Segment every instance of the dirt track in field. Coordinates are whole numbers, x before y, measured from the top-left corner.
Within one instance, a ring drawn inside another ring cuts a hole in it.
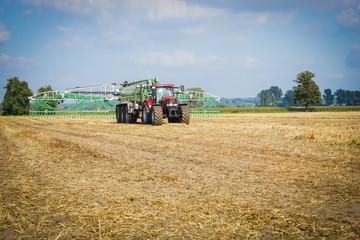
[[[292,113],[288,114],[253,114],[227,115],[219,119],[192,119],[190,125],[174,124],[165,124],[159,127],[139,124],[117,125],[113,119],[33,119],[25,117],[0,117],[0,239],[34,238],[45,239],[254,239],[302,238],[355,239],[360,238],[360,113]]]

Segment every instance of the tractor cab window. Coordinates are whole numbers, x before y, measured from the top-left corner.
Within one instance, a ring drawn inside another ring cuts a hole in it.
[[[174,93],[173,88],[169,87],[158,87],[156,90],[156,95],[157,103],[160,103],[163,97],[166,96],[174,96]]]

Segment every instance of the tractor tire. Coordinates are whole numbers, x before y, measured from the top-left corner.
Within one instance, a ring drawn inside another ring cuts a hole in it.
[[[121,121],[121,107],[122,106],[118,105],[116,107],[116,119],[117,123],[120,123]]]
[[[152,125],[158,126],[162,125],[163,121],[163,112],[161,106],[153,106],[151,112],[151,121]]]
[[[190,113],[188,109],[187,105],[182,105],[181,107],[180,105],[181,119],[181,123],[184,123],[188,125],[190,124]]]
[[[120,123],[124,123],[123,120],[124,122],[123,113],[124,109],[124,105],[120,105],[119,108]]]
[[[128,107],[127,103],[126,105],[123,105],[123,123],[128,123],[129,121]]]
[[[129,114],[129,123],[131,124],[135,124],[137,121],[137,114],[133,113],[134,114]]]
[[[144,101],[142,108],[142,124],[147,124],[151,123],[151,112],[149,108],[145,102]]]

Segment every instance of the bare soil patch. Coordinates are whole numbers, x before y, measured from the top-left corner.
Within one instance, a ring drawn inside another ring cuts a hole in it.
[[[225,239],[322,239],[360,239],[360,113],[354,112],[338,113],[291,113],[224,115],[221,119],[192,119],[190,125],[174,124],[165,124],[159,127],[139,124],[118,125],[110,119],[34,119],[26,117],[0,117],[0,239]]]

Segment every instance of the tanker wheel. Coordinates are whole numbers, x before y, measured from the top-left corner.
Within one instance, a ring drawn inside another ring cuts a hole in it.
[[[120,105],[119,108],[119,115],[120,123],[124,123],[124,105]]]
[[[123,123],[129,123],[129,118],[128,109],[128,105],[126,104],[127,105],[123,105]]]
[[[118,105],[116,107],[116,119],[117,123],[120,123],[121,121],[121,107],[122,106]]]
[[[184,123],[188,125],[190,122],[190,113],[188,109],[187,105],[182,105],[181,107],[180,105],[181,119],[181,123]]]
[[[145,102],[144,101],[142,108],[142,123],[145,124],[149,124],[151,121],[151,113],[149,108]]]
[[[163,119],[163,112],[161,106],[154,106],[152,107],[151,116],[151,121],[152,125],[156,125],[157,126],[162,125]]]
[[[137,121],[137,114],[133,113],[134,114],[129,114],[129,123],[131,124],[135,124]]]

